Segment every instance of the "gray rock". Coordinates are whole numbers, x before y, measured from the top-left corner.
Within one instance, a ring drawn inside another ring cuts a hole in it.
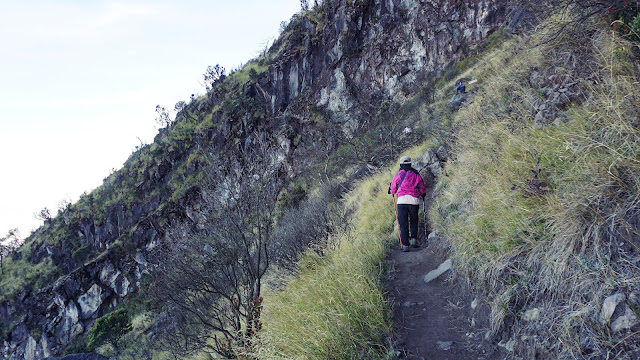
[[[120,271],[115,269],[112,263],[107,262],[103,267],[100,273],[99,277],[102,283],[109,287],[120,297],[126,296],[129,292],[130,288],[130,282]]]
[[[434,177],[438,177],[442,172],[443,168],[442,169],[442,164],[438,161],[437,161],[428,166],[428,168],[429,170]]]
[[[538,308],[535,308],[528,310],[523,314],[522,319],[525,321],[533,321],[537,319],[540,313],[540,311]]]
[[[617,293],[606,298],[603,303],[602,308],[600,314],[600,324],[604,324],[608,323],[616,308],[619,303],[625,300],[625,295],[622,293]]]
[[[78,304],[80,308],[82,319],[88,319],[96,316],[98,310],[104,299],[102,292],[102,288],[98,284],[94,284],[85,294],[81,295],[78,299]]]
[[[629,329],[639,323],[640,321],[634,311],[630,307],[625,305],[625,313],[621,316],[616,319],[611,325],[611,332],[615,333],[620,331]]]
[[[70,301],[65,308],[61,311],[61,319],[56,329],[56,338],[60,339],[63,343],[68,343],[73,336],[77,335],[83,331],[82,325],[78,323],[79,321],[79,312],[77,307],[74,301]]]
[[[446,351],[450,350],[453,344],[453,341],[437,341],[437,347],[441,350]]]
[[[444,262],[436,269],[428,273],[428,274],[424,276],[424,280],[426,284],[432,281],[440,276],[452,268],[452,261],[453,260],[449,259]]]

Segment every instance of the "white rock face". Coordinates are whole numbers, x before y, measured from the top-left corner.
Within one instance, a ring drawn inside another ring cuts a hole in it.
[[[26,344],[24,356],[25,360],[35,360],[36,358],[36,353],[37,343],[33,337],[29,336],[29,337]]]
[[[112,263],[108,262],[103,267],[99,277],[102,283],[109,287],[120,297],[124,297],[129,293],[130,289],[130,282],[120,271],[115,269]]]
[[[80,308],[82,319],[87,319],[95,317],[96,313],[103,301],[102,294],[102,289],[99,285],[95,284],[84,294],[78,298],[78,304]]]
[[[299,94],[299,90],[298,88],[299,84],[298,69],[298,63],[294,62],[291,67],[290,69],[289,78],[289,100],[291,101],[296,98]]]
[[[56,329],[56,337],[61,340],[65,342],[69,342],[74,336],[82,332],[82,325],[78,323],[79,319],[79,314],[77,306],[74,301],[70,301],[64,309],[62,310],[60,323]]]

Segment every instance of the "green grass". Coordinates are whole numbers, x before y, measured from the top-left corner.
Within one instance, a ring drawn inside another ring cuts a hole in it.
[[[48,260],[43,261],[35,265],[26,260],[24,254],[28,254],[28,247],[24,247],[19,251],[23,253],[22,259],[17,260],[13,260],[10,256],[3,260],[4,266],[4,270],[0,277],[0,302],[9,300],[17,293],[23,289],[28,284],[32,284],[35,289],[43,289],[52,286],[55,281],[61,273],[59,268],[55,266]]]

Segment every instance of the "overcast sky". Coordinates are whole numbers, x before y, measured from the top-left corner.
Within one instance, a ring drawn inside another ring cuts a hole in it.
[[[155,121],[155,105],[160,104],[171,108],[180,100],[188,100],[191,94],[203,94],[202,75],[209,65],[219,64],[230,70],[253,58],[276,37],[281,21],[288,21],[300,6],[299,0],[182,0],[168,1],[146,0],[71,0],[23,1],[0,0],[0,238],[10,229],[18,227],[23,238],[41,223],[32,214],[46,206],[54,213],[63,198],[75,202],[81,193],[97,188],[113,168],[120,168],[139,142],[150,143],[157,132]]]

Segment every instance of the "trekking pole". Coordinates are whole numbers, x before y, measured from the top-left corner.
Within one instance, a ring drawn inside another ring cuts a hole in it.
[[[427,224],[427,220],[426,201],[426,196],[423,196],[423,213],[424,223],[425,241],[425,247],[428,247],[428,239]]]
[[[398,216],[396,203],[395,198],[395,194],[392,194],[394,209],[396,220],[396,225],[398,228],[398,233],[400,244],[401,249],[402,247],[401,234],[399,226]]]

